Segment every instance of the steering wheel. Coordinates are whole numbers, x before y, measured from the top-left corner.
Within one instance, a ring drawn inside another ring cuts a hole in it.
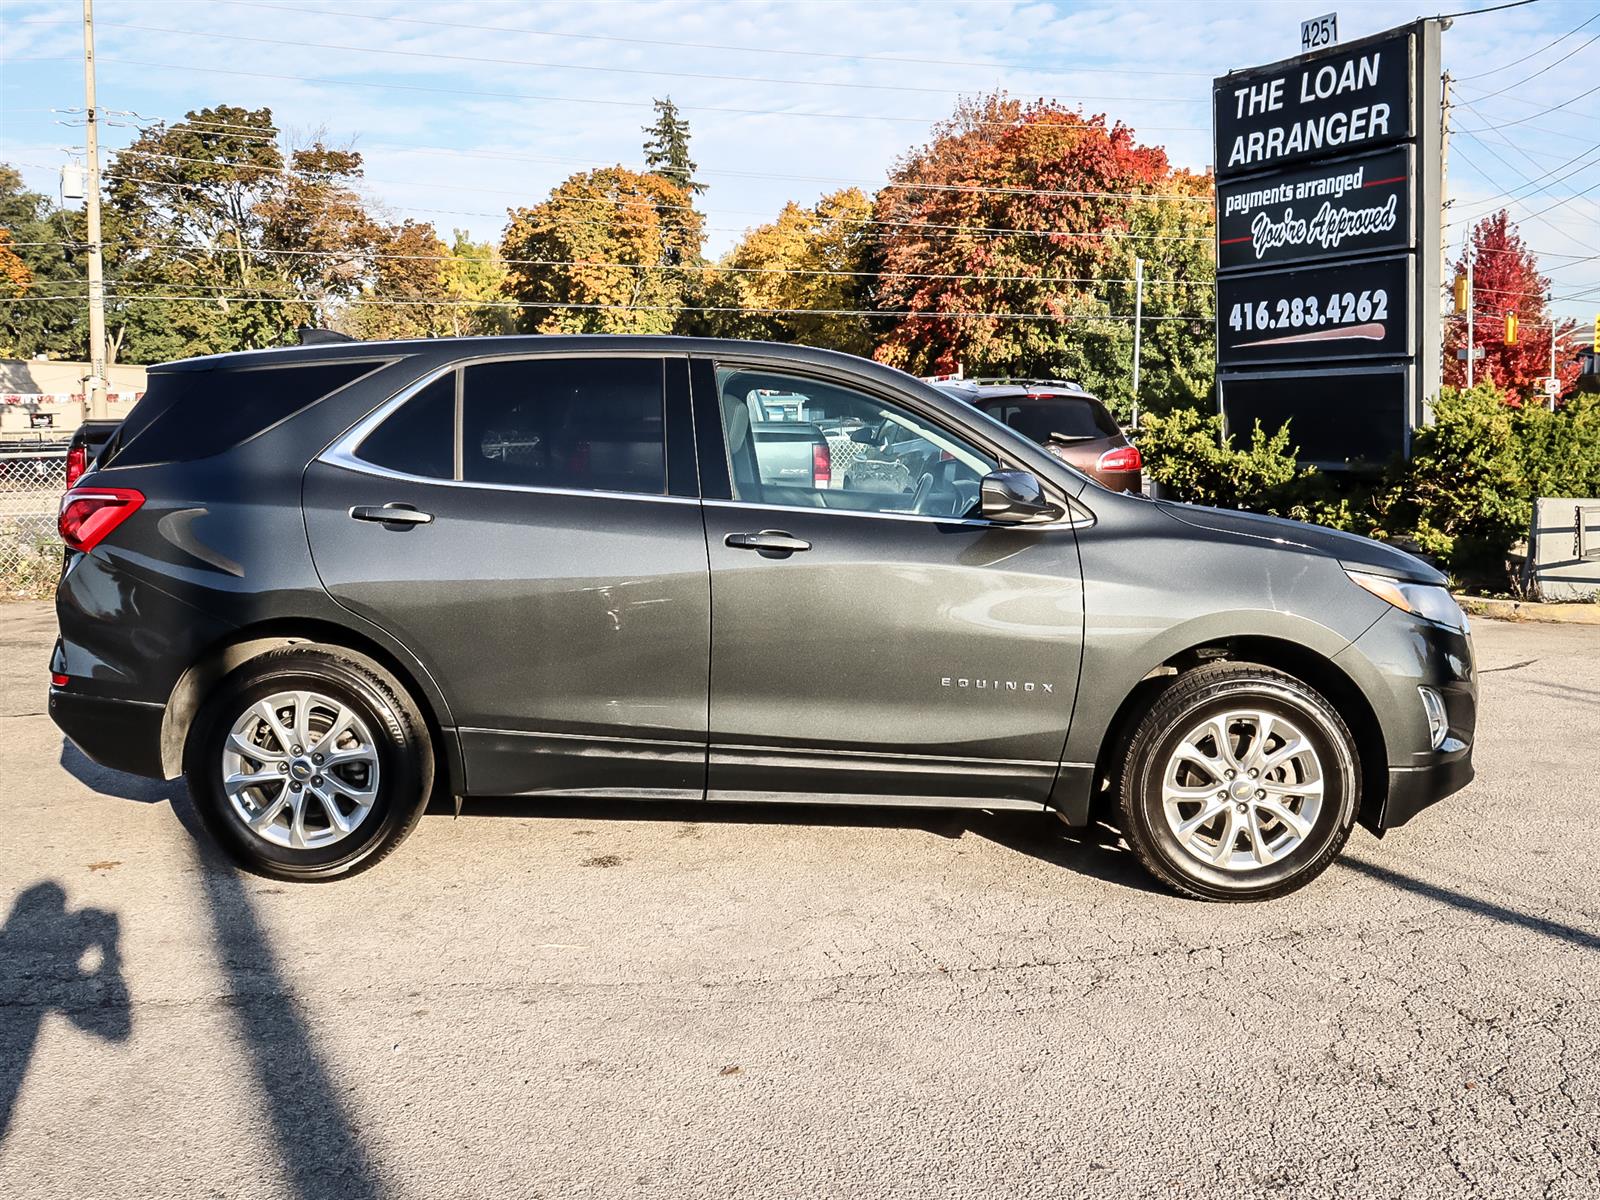
[[[931,496],[934,483],[934,479],[932,473],[924,473],[920,478],[910,501],[910,511],[915,514],[927,515],[927,507]]]

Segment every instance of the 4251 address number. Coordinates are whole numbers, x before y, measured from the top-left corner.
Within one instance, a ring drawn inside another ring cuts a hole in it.
[[[1253,305],[1237,303],[1233,305],[1228,317],[1229,327],[1235,331],[1254,331],[1350,324],[1384,320],[1388,317],[1389,298],[1385,288],[1358,292],[1333,293],[1323,302],[1316,296],[1280,298],[1273,302],[1261,301]]]

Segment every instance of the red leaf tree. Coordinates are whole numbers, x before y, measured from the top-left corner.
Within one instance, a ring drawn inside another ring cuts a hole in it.
[[[1580,367],[1570,354],[1560,353],[1574,327],[1573,321],[1555,322],[1548,306],[1549,282],[1504,209],[1476,223],[1454,271],[1455,276],[1464,275],[1470,261],[1473,275],[1471,304],[1474,320],[1473,343],[1484,350],[1475,367],[1474,382],[1490,382],[1522,401],[1544,402],[1543,381],[1549,374],[1552,331],[1557,338],[1556,372],[1563,396],[1571,391]],[[1446,322],[1444,380],[1447,385],[1465,386],[1466,362],[1456,353],[1467,346],[1467,322],[1463,313]],[[1517,339],[1513,345],[1505,341],[1507,313],[1517,317]]]

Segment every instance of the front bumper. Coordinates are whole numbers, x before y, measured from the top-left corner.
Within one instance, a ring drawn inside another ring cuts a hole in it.
[[[1390,767],[1387,794],[1377,818],[1378,827],[1384,831],[1404,824],[1425,808],[1466,787],[1476,775],[1471,756],[1472,748],[1451,739],[1437,753],[1440,761],[1421,767]],[[1450,750],[1452,744],[1460,746],[1459,750]]]
[[[1355,678],[1373,709],[1386,748],[1386,774],[1366,774],[1367,792],[1360,815],[1361,823],[1377,835],[1407,822],[1423,809],[1460,790],[1474,779],[1472,756],[1477,714],[1477,682],[1471,635],[1391,609],[1334,660]],[[1435,750],[1418,687],[1427,687],[1437,692],[1444,704],[1447,728],[1444,743]]]
[[[150,778],[164,779],[160,749],[164,706],[160,704],[88,695],[65,688],[51,687],[48,706],[51,718],[68,739],[89,759],[108,768]]]

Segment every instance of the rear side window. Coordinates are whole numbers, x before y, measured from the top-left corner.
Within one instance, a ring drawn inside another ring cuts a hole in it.
[[[1119,436],[1121,432],[1115,421],[1100,402],[1090,397],[1063,397],[1048,399],[1017,401],[997,401],[984,406],[984,411],[1036,443],[1043,444],[1053,440],[1089,440]]]
[[[461,428],[462,479],[471,482],[660,495],[666,491],[663,364],[661,359],[590,359],[513,360],[472,365],[465,368]]]
[[[427,386],[406,402],[360,443],[355,453],[362,460],[396,472],[430,478],[452,479],[454,475],[454,453],[457,374],[451,371]]]
[[[150,375],[147,390],[120,430],[114,455],[108,462],[119,466],[201,459],[228,450],[381,366],[374,361],[346,362],[316,362],[269,368],[155,372]]]

